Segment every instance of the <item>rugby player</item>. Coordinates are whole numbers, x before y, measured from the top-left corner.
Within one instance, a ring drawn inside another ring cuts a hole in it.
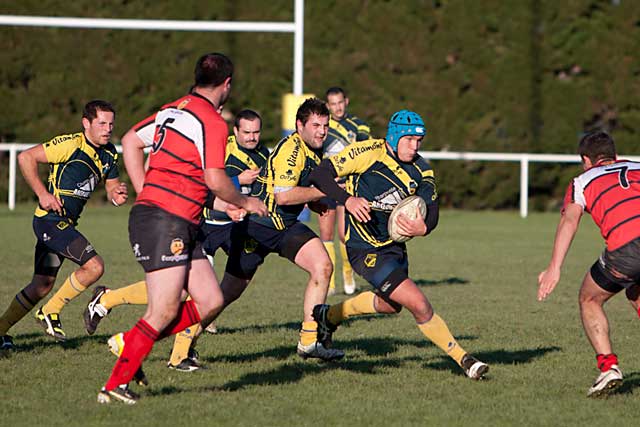
[[[367,291],[336,305],[316,305],[312,314],[318,325],[319,341],[332,348],[332,334],[340,323],[349,317],[379,313],[384,314],[399,313],[404,306],[411,312],[420,331],[454,360],[469,378],[480,379],[488,370],[488,366],[467,353],[455,340],[443,319],[435,313],[428,299],[408,275],[408,257],[405,243],[394,242],[389,236],[387,226],[391,211],[402,199],[416,194],[426,200],[428,211],[426,220],[419,216],[413,220],[403,215],[398,216],[399,233],[408,236],[423,236],[433,231],[437,225],[439,214],[436,184],[433,169],[417,152],[426,133],[423,119],[415,112],[403,110],[393,114],[388,124],[386,138],[353,143],[336,155],[324,160],[311,174],[310,180],[318,189],[345,206],[347,213],[347,252],[353,269],[375,288],[374,292]],[[348,177],[347,192],[334,179],[338,177]]]
[[[338,153],[351,143],[370,139],[370,128],[366,123],[357,117],[347,112],[349,101],[345,91],[339,87],[331,87],[326,92],[326,104],[330,112],[329,134],[323,145],[323,157],[325,158]],[[335,294],[335,264],[336,258],[334,244],[334,231],[336,227],[336,220],[338,227],[338,236],[340,240],[340,252],[342,260],[342,273],[344,293],[348,295],[354,294],[356,290],[356,285],[351,266],[346,253],[345,241],[344,206],[327,197],[322,201],[329,206],[325,214],[319,216],[319,231],[320,237],[329,255],[334,266],[334,272],[331,277],[329,295]]]
[[[127,202],[127,186],[119,180],[116,148],[110,141],[114,125],[115,111],[110,103],[100,100],[94,100],[85,105],[82,116],[83,132],[62,135],[24,151],[18,157],[20,168],[25,179],[38,198],[38,203],[33,220],[33,227],[37,240],[35,251],[34,272],[31,282],[15,296],[5,313],[0,318],[0,349],[7,350],[13,349],[13,342],[7,331],[21,319],[43,298],[52,290],[59,270],[64,260],[69,259],[79,266],[64,282],[58,291],[35,314],[36,321],[46,333],[58,341],[65,341],[66,335],[62,328],[60,313],[65,306],[100,278],[104,271],[104,263],[92,244],[76,229],[80,216],[87,201],[100,182],[104,180],[108,199],[115,207]],[[50,169],[46,187],[38,177],[38,164],[48,164]]]
[[[315,233],[297,219],[305,204],[317,212],[322,212],[324,205],[317,202],[326,195],[310,186],[309,173],[320,163],[322,146],[327,136],[329,127],[329,112],[324,102],[316,98],[308,98],[298,109],[296,115],[296,132],[282,139],[275,147],[253,185],[251,194],[264,201],[269,211],[269,216],[250,215],[248,220],[234,224],[231,234],[232,243],[224,277],[221,283],[225,307],[241,296],[259,267],[270,253],[278,253],[310,274],[304,294],[303,309],[303,320],[297,347],[297,354],[303,358],[319,358],[325,360],[337,360],[345,355],[341,350],[325,348],[317,339],[317,323],[313,320],[312,311],[315,305],[325,303],[332,269],[331,261],[321,241]]]
[[[550,295],[560,280],[562,266],[584,211],[590,214],[606,243],[606,247],[600,257],[594,263],[583,279],[579,294],[580,313],[584,330],[596,354],[596,362],[600,373],[586,394],[590,397],[607,396],[622,384],[623,376],[618,363],[618,357],[613,351],[609,334],[609,325],[603,306],[613,296],[623,290],[630,303],[640,317],[640,163],[617,159],[614,139],[605,132],[598,131],[584,136],[579,142],[578,149],[584,172],[572,180],[567,189],[556,234],[550,263],[538,277],[538,300],[543,301]]]
[[[233,128],[234,135],[229,136],[226,147],[225,170],[228,176],[237,179],[241,194],[249,194],[253,183],[269,155],[269,151],[260,141],[262,121],[260,115],[253,110],[245,109],[236,115]],[[131,285],[113,290],[100,286],[96,287],[95,291],[84,312],[85,326],[88,334],[93,334],[100,322],[113,308],[125,304],[147,304],[146,284],[143,280]],[[218,209],[203,208],[203,220],[200,227],[203,241],[203,247],[213,266],[213,257],[219,247],[228,254],[230,246],[230,233],[233,222],[217,199]],[[169,362],[167,367],[184,372],[190,372],[201,368],[197,355],[192,343],[201,330],[197,323],[177,334]],[[152,146],[154,122],[150,120],[144,120],[132,128],[123,138],[124,153],[127,158],[138,158],[145,148]]]
[[[134,255],[145,271],[148,304],[145,314],[129,332],[112,337],[111,341],[117,340],[121,352],[110,377],[98,395],[98,403],[109,403],[113,399],[129,404],[135,404],[140,396],[128,389],[128,383],[134,376],[158,339],[179,332],[196,323],[209,324],[222,309],[223,299],[216,277],[198,238],[199,224],[208,191],[233,205],[258,215],[266,215],[266,208],[260,200],[240,194],[226,174],[224,168],[227,126],[218,111],[228,98],[231,88],[233,65],[227,57],[219,53],[205,54],[197,61],[195,69],[195,83],[189,94],[161,108],[154,116],[155,130],[148,169],[145,174],[142,155],[125,164],[135,177],[134,188],[142,188],[130,213],[129,234]],[[182,303],[185,290],[192,299]]]

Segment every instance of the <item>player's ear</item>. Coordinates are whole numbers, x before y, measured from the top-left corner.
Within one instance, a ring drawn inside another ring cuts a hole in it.
[[[345,106],[348,106],[349,104],[349,98],[347,97],[345,97]]]
[[[90,128],[91,123],[88,118],[84,117],[82,119],[82,124],[84,129],[86,130]]]

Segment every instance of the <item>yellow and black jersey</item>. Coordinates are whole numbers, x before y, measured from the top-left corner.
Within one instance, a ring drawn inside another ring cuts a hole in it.
[[[293,133],[279,142],[270,155],[265,166],[252,187],[251,195],[260,198],[265,204],[269,211],[269,217],[259,217],[251,214],[251,220],[278,230],[283,230],[296,222],[298,217],[305,204],[281,206],[276,203],[274,195],[275,193],[299,186],[304,187],[310,186],[309,177],[312,170],[321,162],[321,150],[313,150],[305,143],[297,133]]]
[[[225,172],[229,177],[233,177],[237,176],[246,170],[257,170],[263,167],[269,155],[269,150],[261,144],[258,144],[255,149],[250,150],[243,147],[237,143],[234,135],[228,137],[227,142],[225,156]],[[218,223],[223,224],[232,221],[225,212],[211,209],[205,207],[203,211],[203,216],[206,221],[213,223]],[[240,185],[240,192],[243,194],[250,194],[251,190],[251,185]]]
[[[329,133],[323,145],[323,154],[325,158],[337,154],[348,145],[354,142],[367,140],[371,138],[370,133],[370,127],[363,121],[357,117],[347,114],[342,119],[338,121],[331,118],[329,125]]]
[[[347,211],[346,220],[346,244],[351,247],[362,248],[381,247],[392,243],[387,230],[387,226],[390,213],[401,200],[412,195],[417,195],[423,198],[428,205],[437,203],[437,193],[434,172],[426,160],[419,156],[407,163],[399,161],[387,147],[384,139],[373,139],[352,144],[336,155],[329,158],[339,177],[347,177],[346,190],[349,194],[367,199],[370,203],[371,211],[371,221],[364,223],[359,222]]]
[[[43,144],[45,153],[50,169],[47,188],[49,192],[61,200],[63,208],[63,216],[43,210],[40,206],[36,207],[35,216],[56,219],[68,219],[76,223],[88,199],[100,181],[117,178],[119,174],[117,163],[118,156],[115,146],[111,143],[97,147],[88,142],[83,133],[59,135]]]

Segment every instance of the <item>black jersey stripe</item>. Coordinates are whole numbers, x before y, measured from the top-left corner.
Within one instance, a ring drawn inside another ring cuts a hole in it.
[[[151,183],[146,183],[145,182],[144,187],[148,186],[160,189],[161,190],[165,191],[181,198],[201,207],[205,207],[204,206],[203,204],[180,193],[174,191],[163,186],[157,184]]]
[[[594,200],[591,206],[590,208],[589,206],[589,211],[592,211],[593,209],[597,203],[602,197],[605,194],[611,190],[621,186],[620,185],[618,181],[615,184],[603,190]],[[634,181],[630,181],[629,184],[640,183],[640,180],[636,180]],[[590,183],[593,182],[592,180]],[[586,191],[586,186],[585,189]],[[574,199],[575,201],[575,196]]]
[[[622,221],[611,228],[605,237],[605,241],[611,235],[614,230],[627,223],[634,220],[639,219],[640,219],[640,214],[628,218],[623,221]]]
[[[176,171],[170,170],[164,170],[161,172],[179,176],[188,180],[194,183],[202,186],[208,188],[205,182],[201,180],[199,180],[193,177]]]
[[[159,151],[163,152],[169,155],[175,159],[183,163],[185,163],[191,165],[195,168],[197,169],[201,169],[202,168],[198,165],[194,163],[184,159],[176,154],[168,150],[162,146]]]
[[[637,199],[640,199],[640,196],[633,196],[619,201],[610,207],[604,212],[602,217],[602,221],[604,221],[604,219],[609,212],[616,208],[620,205]]]

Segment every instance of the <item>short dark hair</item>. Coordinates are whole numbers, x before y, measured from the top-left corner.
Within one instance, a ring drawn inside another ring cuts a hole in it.
[[[245,109],[241,111],[235,116],[234,125],[235,128],[239,128],[239,124],[240,120],[247,120],[251,121],[256,120],[256,119],[260,121],[260,127],[262,127],[262,120],[259,114],[256,112],[252,110],[249,109]]]
[[[335,86],[331,87],[326,91],[325,97],[328,98],[329,95],[335,95],[342,94],[346,99],[347,95],[346,92],[343,88]]]
[[[301,121],[303,125],[307,122],[311,114],[315,114],[319,116],[324,116],[329,117],[330,113],[324,101],[314,97],[306,99],[300,106],[297,111],[296,116],[296,120]]]
[[[98,111],[102,111],[111,112],[115,115],[115,109],[112,104],[106,101],[102,100],[92,100],[85,105],[83,111],[82,118],[86,118],[91,123],[97,116]]]
[[[578,145],[578,152],[581,157],[586,157],[594,164],[602,160],[614,160],[616,157],[616,152],[614,140],[609,134],[603,131],[597,131],[595,132],[589,133],[582,137]]]
[[[229,58],[220,53],[208,53],[199,58],[196,64],[194,73],[195,77],[194,86],[199,87],[216,87],[222,84],[227,78],[232,77],[234,68],[233,64]]]

